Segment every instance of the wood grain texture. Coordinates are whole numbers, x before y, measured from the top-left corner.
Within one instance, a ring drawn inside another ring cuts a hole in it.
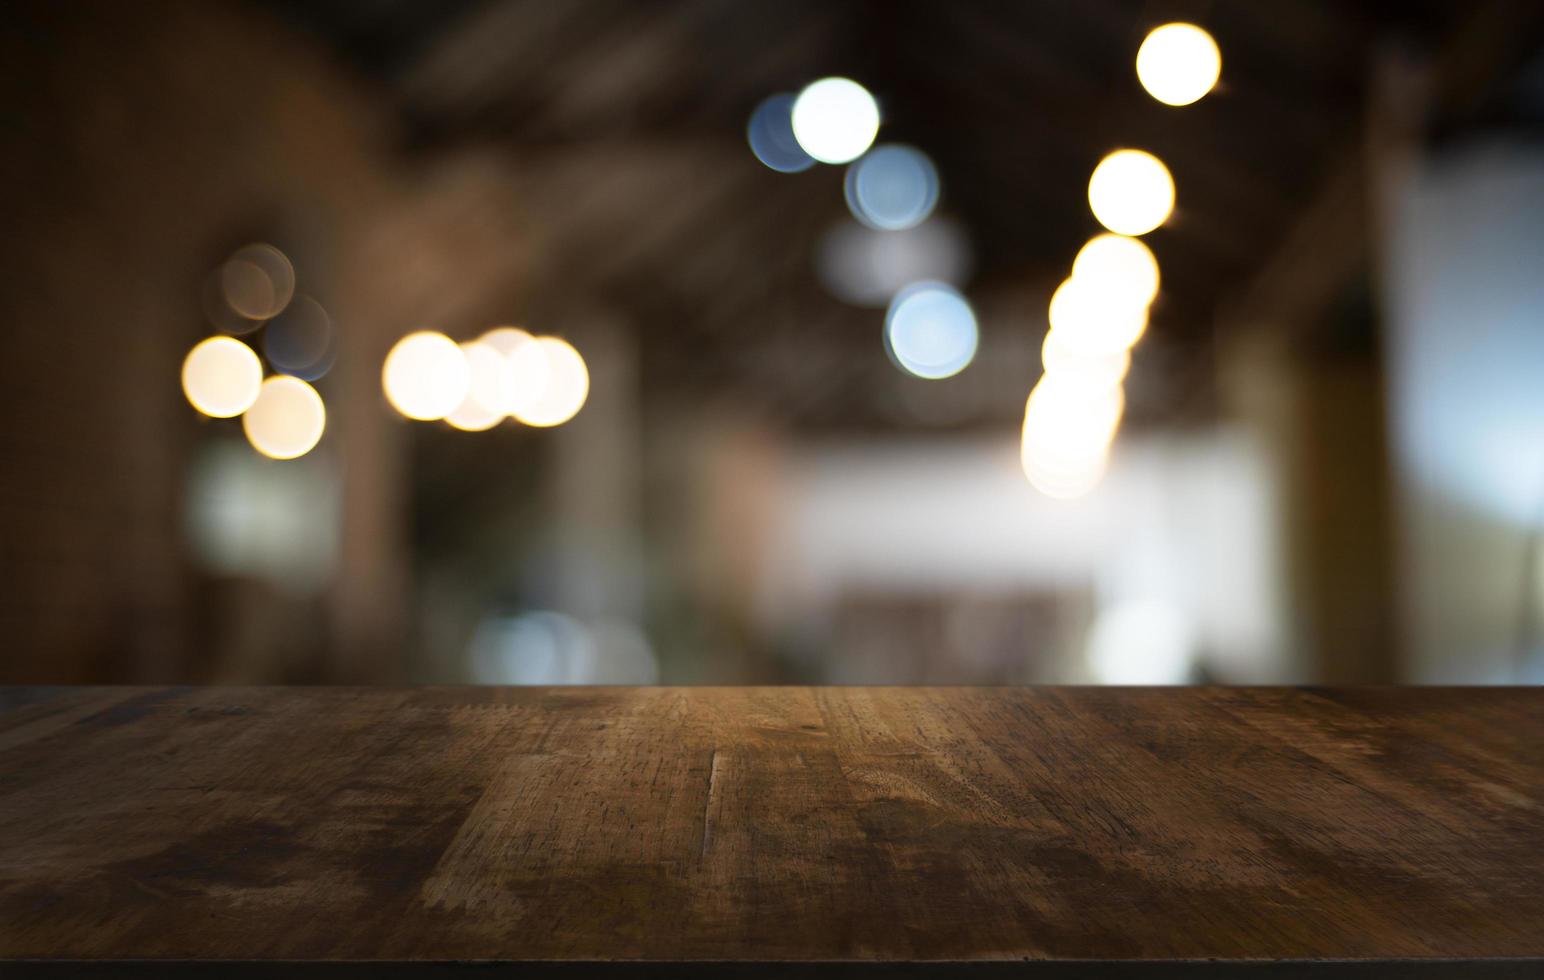
[[[0,702],[0,959],[743,961],[1378,960],[1544,958],[1544,692],[1536,689],[976,689],[954,688],[103,689],[7,690]]]

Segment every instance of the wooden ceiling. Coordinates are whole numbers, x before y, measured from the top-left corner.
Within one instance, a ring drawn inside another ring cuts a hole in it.
[[[639,331],[646,396],[700,400],[731,397],[799,426],[821,430],[921,424],[906,380],[890,366],[880,346],[881,311],[848,307],[822,289],[812,265],[822,232],[845,217],[839,168],[783,176],[761,167],[744,144],[745,119],[760,99],[830,73],[857,77],[880,97],[886,121],[880,139],[914,143],[935,157],[944,183],[944,211],[967,229],[976,267],[966,289],[982,314],[984,364],[936,387],[972,392],[965,412],[943,413],[953,425],[1014,422],[1035,375],[1046,300],[1082,242],[1098,231],[1083,196],[1088,175],[1103,154],[1126,144],[1151,150],[1168,163],[1179,185],[1177,214],[1148,238],[1164,270],[1164,288],[1132,374],[1132,412],[1161,422],[1203,416],[1208,411],[1216,307],[1263,265],[1358,134],[1371,52],[1392,37],[1427,43],[1449,30],[1461,8],[1433,2],[1349,4],[1325,0],[1192,3],[1084,0],[1079,3],[891,0],[743,2],[712,0],[551,2],[547,0],[267,0],[379,88],[403,123],[402,153],[411,162],[462,152],[498,153],[540,239],[543,275],[510,287],[509,316],[556,308],[576,297],[624,315]],[[1195,19],[1214,33],[1225,57],[1220,89],[1193,107],[1170,109],[1145,96],[1131,63],[1145,31],[1170,19]]]

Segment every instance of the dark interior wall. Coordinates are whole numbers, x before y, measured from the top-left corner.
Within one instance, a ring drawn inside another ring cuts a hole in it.
[[[192,3],[65,5],[38,2],[10,4],[0,42],[7,124],[0,128],[0,208],[6,227],[0,253],[0,538],[0,681],[163,680],[270,676],[261,664],[231,670],[206,648],[195,597],[207,586],[186,559],[180,495],[190,452],[211,427],[182,400],[178,378],[183,353],[210,330],[200,313],[199,284],[231,247],[301,229],[319,269],[334,265],[329,255],[367,200],[382,193],[370,149],[377,137],[362,103],[321,62],[293,42],[277,43],[271,26],[227,5]],[[335,420],[350,416],[347,403],[335,407]]]

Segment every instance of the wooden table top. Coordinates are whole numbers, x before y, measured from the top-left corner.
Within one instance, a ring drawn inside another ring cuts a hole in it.
[[[641,961],[742,964],[840,961],[850,967],[942,960],[960,967],[1012,964],[1014,976],[1129,975],[1054,972],[1068,961],[1492,961],[1487,976],[1544,976],[1544,956],[1544,689],[1487,689],[785,688],[101,688],[0,690],[0,959],[210,960],[306,963],[480,961]]]

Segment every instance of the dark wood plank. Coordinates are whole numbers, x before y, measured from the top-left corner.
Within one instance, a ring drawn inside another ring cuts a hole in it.
[[[204,960],[268,962],[605,961],[790,964],[803,961],[875,966],[935,961],[1017,970],[1110,969],[1281,961],[1279,969],[1408,961],[1445,975],[1462,965],[1519,977],[1544,967],[1544,692],[1536,689],[967,689],[963,688],[211,689],[116,688],[10,693],[0,709],[0,958],[15,960]],[[655,975],[636,962],[618,975]]]

